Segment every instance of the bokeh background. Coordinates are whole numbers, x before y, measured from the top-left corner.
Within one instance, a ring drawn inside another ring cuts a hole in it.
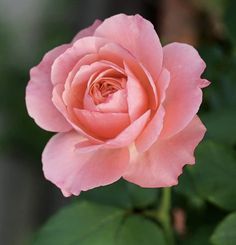
[[[197,165],[191,168],[186,168],[178,186],[173,189],[172,208],[172,217],[176,238],[180,244],[224,244],[214,242],[212,235],[218,225],[227,215],[236,210],[236,163],[235,159],[236,123],[236,1],[232,0],[121,0],[117,1],[105,0],[0,0],[0,245],[19,245],[27,243],[42,224],[61,207],[74,201],[73,197],[65,199],[57,188],[43,178],[41,163],[41,153],[51,134],[39,129],[27,115],[24,98],[26,85],[29,79],[29,69],[40,61],[45,52],[60,44],[69,42],[78,31],[88,26],[96,19],[103,19],[117,13],[134,14],[138,13],[152,22],[163,44],[175,41],[184,42],[194,45],[207,63],[207,69],[204,76],[213,83],[205,90],[204,103],[200,111],[203,120],[209,129],[204,143],[199,147],[197,154]],[[118,189],[125,185],[122,181],[112,187],[103,188],[88,193],[80,197],[98,202],[115,205],[123,200]],[[141,210],[151,206],[158,201],[158,190],[144,190],[129,184],[130,193],[136,198],[133,210]],[[236,244],[230,242],[232,238],[227,238],[228,244]],[[235,230],[231,235],[235,237]]]

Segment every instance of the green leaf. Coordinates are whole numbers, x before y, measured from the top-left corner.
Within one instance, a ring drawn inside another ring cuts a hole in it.
[[[33,245],[93,245],[110,245],[114,244],[114,240],[116,232],[120,225],[124,215],[124,211],[118,208],[105,206],[94,204],[87,202],[78,203],[76,202],[70,206],[65,208],[57,214],[57,215],[50,219],[48,223],[44,226],[36,237]]]
[[[87,191],[82,193],[81,197],[87,200],[98,203],[102,204],[115,206],[123,208],[129,209],[133,207],[138,208],[142,208],[154,204],[158,197],[158,189],[142,188],[136,185],[127,182],[121,179],[117,182],[113,184],[107,186],[101,187]]]
[[[214,204],[223,208],[227,210],[236,210],[236,194],[235,190],[236,182],[236,161],[234,151],[227,147],[214,143],[210,141],[207,141],[199,145],[196,156],[196,165],[190,168],[190,172],[194,182],[197,192],[204,198]]]
[[[76,202],[70,206],[65,208],[49,220],[47,224],[42,228],[36,236],[32,244],[35,245],[118,245],[137,245],[142,244],[157,245],[165,245],[164,237],[161,229],[157,225],[157,224],[141,216],[128,214],[123,210],[115,207],[104,206],[84,201],[80,203]]]
[[[236,212],[234,212],[226,217],[219,225],[214,232],[211,238],[212,243],[215,245],[235,245],[236,243]]]
[[[128,209],[132,207],[132,203],[125,181],[121,180],[119,180],[119,181],[113,184],[107,186],[101,187],[87,191],[82,193],[80,197],[90,201],[102,204],[115,206]]]
[[[165,239],[162,230],[153,222],[141,216],[137,215],[134,215],[127,218],[120,228],[119,232],[117,234],[117,245],[142,245],[146,244],[151,245],[166,245]]]
[[[150,205],[155,203],[157,201],[159,189],[155,188],[142,188],[134,184],[130,183],[127,182],[126,184],[129,194],[131,200],[133,205],[133,207],[140,208],[142,208]]]
[[[232,144],[232,145],[236,143],[236,126],[235,128],[236,122],[236,108],[227,108],[227,109],[215,111],[215,112],[208,113],[204,115],[201,117],[208,130],[207,131],[207,135],[208,133],[209,137],[215,140],[223,142],[228,144]]]

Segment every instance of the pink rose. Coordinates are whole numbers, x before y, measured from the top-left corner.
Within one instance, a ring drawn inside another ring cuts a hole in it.
[[[195,49],[190,45],[179,43],[173,43],[162,47],[158,37],[151,23],[138,15],[130,16],[121,14],[110,17],[102,22],[98,21],[88,28],[78,33],[71,43],[60,46],[48,52],[37,66],[31,69],[30,74],[31,78],[26,89],[26,103],[29,114],[39,126],[48,131],[58,132],[47,144],[42,155],[43,169],[46,178],[59,187],[65,196],[76,195],[83,191],[96,187],[111,184],[122,177],[127,180],[143,187],[163,187],[175,185],[184,165],[189,164],[194,164],[194,149],[202,139],[206,130],[196,114],[202,101],[202,88],[207,86],[210,82],[200,77],[205,68],[205,64]]]

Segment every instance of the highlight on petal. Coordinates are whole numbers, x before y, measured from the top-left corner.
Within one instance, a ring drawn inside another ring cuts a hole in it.
[[[123,177],[127,180],[136,184],[143,187],[166,187],[176,185],[178,182],[178,176],[182,173],[182,169],[185,164],[195,164],[194,151],[196,147],[202,139],[204,135],[206,130],[199,118],[195,116],[188,126],[180,132],[172,137],[167,139],[159,140],[154,144],[153,144],[149,150],[143,153],[138,153],[133,144],[133,146],[130,151],[130,163],[128,168],[126,172]]]
[[[87,28],[86,28],[82,30],[78,33],[77,34],[73,39],[72,42],[73,43],[80,39],[84,37],[91,36],[93,36],[94,33],[97,28],[97,27],[103,22],[99,20],[95,20],[93,24]]]
[[[103,37],[112,41],[118,44],[126,49],[144,65],[149,71],[155,81],[157,79],[161,70],[163,57],[162,48],[160,41],[156,33],[152,24],[147,20],[143,18],[139,15],[132,16],[128,16],[124,14],[118,14],[107,19],[97,28],[94,34],[96,36]]]
[[[191,46],[186,44],[178,43],[173,43],[164,47],[164,52],[163,65],[170,73],[171,80],[166,94],[166,98],[163,104],[166,112],[165,117],[164,123],[164,127],[162,132],[161,137],[165,138],[170,137],[179,132],[186,127],[196,114],[198,112],[200,105],[202,101],[202,92],[201,87],[205,87],[204,86],[200,77],[205,68],[205,63],[201,58],[196,50]]]
[[[75,131],[71,131],[66,133],[60,133],[52,137],[46,146],[42,155],[43,169],[45,177],[60,188],[65,196],[74,195],[79,195],[81,191],[85,191],[96,187],[110,184],[118,180],[122,175],[127,167],[129,160],[129,152],[127,148],[107,149],[99,149],[95,146],[94,150],[90,150],[89,152],[83,152],[77,151],[75,145],[86,140]]]
[[[55,59],[61,54],[67,50],[70,45],[62,45],[48,52],[37,66],[31,69],[30,74],[30,80],[27,86],[26,91],[26,104],[28,113],[35,121],[39,126],[46,130],[56,132],[61,132],[68,131],[71,127],[54,105],[52,102],[52,92],[53,88],[50,75],[52,65]]]

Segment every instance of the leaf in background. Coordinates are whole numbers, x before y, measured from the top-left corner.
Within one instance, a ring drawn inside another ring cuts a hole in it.
[[[75,202],[70,206],[65,208],[49,220],[47,224],[39,231],[34,240],[33,245],[102,245],[136,245],[140,244],[159,245],[165,245],[164,237],[160,228],[153,222],[141,216],[133,215],[128,216],[124,210],[118,208],[100,205],[88,202],[80,202],[82,203]]]
[[[236,108],[227,108],[227,109],[210,112],[201,116],[201,118],[206,126],[207,128],[207,133],[210,137],[212,139],[229,144],[233,144],[232,145],[236,143],[236,126],[235,128],[236,122]]]
[[[234,212],[226,217],[218,226],[214,232],[211,238],[212,243],[215,245],[235,245],[236,243],[236,212]]]
[[[49,221],[40,231],[37,235],[32,245],[71,245],[76,244],[85,245],[108,245],[113,244],[115,234],[123,218],[124,212],[120,209],[112,207],[103,206],[94,204],[87,202],[78,203],[76,202],[70,206],[65,208],[52,218]]]
[[[236,194],[235,190],[236,182],[236,161],[234,151],[221,145],[215,143],[210,141],[206,141],[199,146],[197,150],[196,158],[197,164],[189,169],[194,182],[197,192],[204,198],[214,204],[218,206],[227,210],[236,210]]]
[[[119,232],[117,234],[117,245],[166,245],[165,239],[162,230],[153,222],[141,216],[135,215],[128,217],[124,222],[120,228]]]
[[[150,205],[154,204],[158,197],[158,188],[142,188],[136,185],[127,182],[122,179],[117,182],[107,186],[101,187],[81,193],[81,197],[90,201],[102,204],[115,206],[123,208],[129,209],[133,207],[138,208],[143,208]]]
[[[183,173],[179,178],[179,180],[178,185],[173,187],[173,189],[175,193],[183,195],[186,199],[187,197],[187,203],[196,208],[200,208],[204,205],[204,201],[202,197],[198,195],[198,192],[197,192],[193,182],[193,180],[190,173],[189,172],[189,168],[190,167],[186,166]]]
[[[132,206],[136,208],[142,208],[150,205],[155,203],[157,201],[158,197],[159,189],[155,188],[143,188],[131,183],[127,182],[126,181],[126,185],[129,193],[130,198],[132,202]]]
[[[128,209],[132,207],[132,203],[124,180],[119,180],[119,181],[107,186],[97,188],[84,192],[83,191],[79,198],[83,198],[90,201],[102,204],[115,206]]]

